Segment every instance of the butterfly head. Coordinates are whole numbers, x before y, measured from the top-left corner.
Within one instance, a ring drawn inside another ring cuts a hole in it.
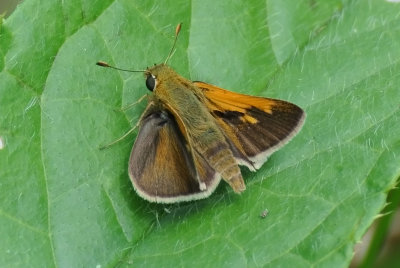
[[[152,91],[156,90],[157,86],[161,84],[162,82],[167,80],[176,75],[176,72],[167,65],[163,63],[162,63],[146,69],[146,71],[144,72],[146,80],[146,87],[151,91]]]

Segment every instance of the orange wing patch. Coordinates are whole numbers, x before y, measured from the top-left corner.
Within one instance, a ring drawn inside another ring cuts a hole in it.
[[[245,110],[250,108],[255,107],[262,111],[267,113],[272,114],[272,107],[277,104],[274,100],[266,98],[261,97],[257,97],[236,93],[223,89],[213,85],[202,82],[194,82],[195,85],[203,90],[203,92],[207,98],[217,105],[219,109],[228,110],[232,110],[244,113],[247,111]],[[252,122],[250,121],[254,119],[250,119],[245,121]]]
[[[244,123],[246,123],[255,124],[259,122],[256,118],[253,117],[248,115],[243,115],[245,116],[240,117],[240,120]]]

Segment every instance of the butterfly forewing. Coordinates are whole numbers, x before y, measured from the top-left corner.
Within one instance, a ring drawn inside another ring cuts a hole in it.
[[[199,158],[194,159],[184,137],[180,131],[176,122],[172,114],[165,110],[160,109],[151,102],[142,118],[140,126],[140,130],[131,153],[129,164],[129,174],[138,194],[149,201],[163,203],[169,203],[203,198],[211,194],[219,182],[220,177],[206,162]],[[204,184],[199,183],[200,178]]]
[[[279,100],[259,97],[255,97],[231,92],[203,82],[195,82],[195,85],[201,89],[207,101],[206,105],[227,137],[231,146],[235,147],[234,153],[239,163],[247,166],[251,169],[258,168],[267,160],[268,156],[285,144],[298,132],[304,122],[305,115],[302,109],[291,103]]]

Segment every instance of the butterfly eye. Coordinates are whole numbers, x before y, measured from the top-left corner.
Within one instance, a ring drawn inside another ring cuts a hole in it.
[[[149,74],[146,79],[146,87],[151,91],[153,91],[155,88],[156,83],[155,76],[151,74]]]

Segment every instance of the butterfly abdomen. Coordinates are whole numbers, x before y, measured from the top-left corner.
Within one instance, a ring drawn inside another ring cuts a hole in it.
[[[218,172],[225,181],[228,182],[235,192],[239,193],[245,190],[245,186],[240,170],[236,161],[232,153],[227,144],[222,142],[218,142],[207,150],[204,154],[205,157],[211,166]]]

